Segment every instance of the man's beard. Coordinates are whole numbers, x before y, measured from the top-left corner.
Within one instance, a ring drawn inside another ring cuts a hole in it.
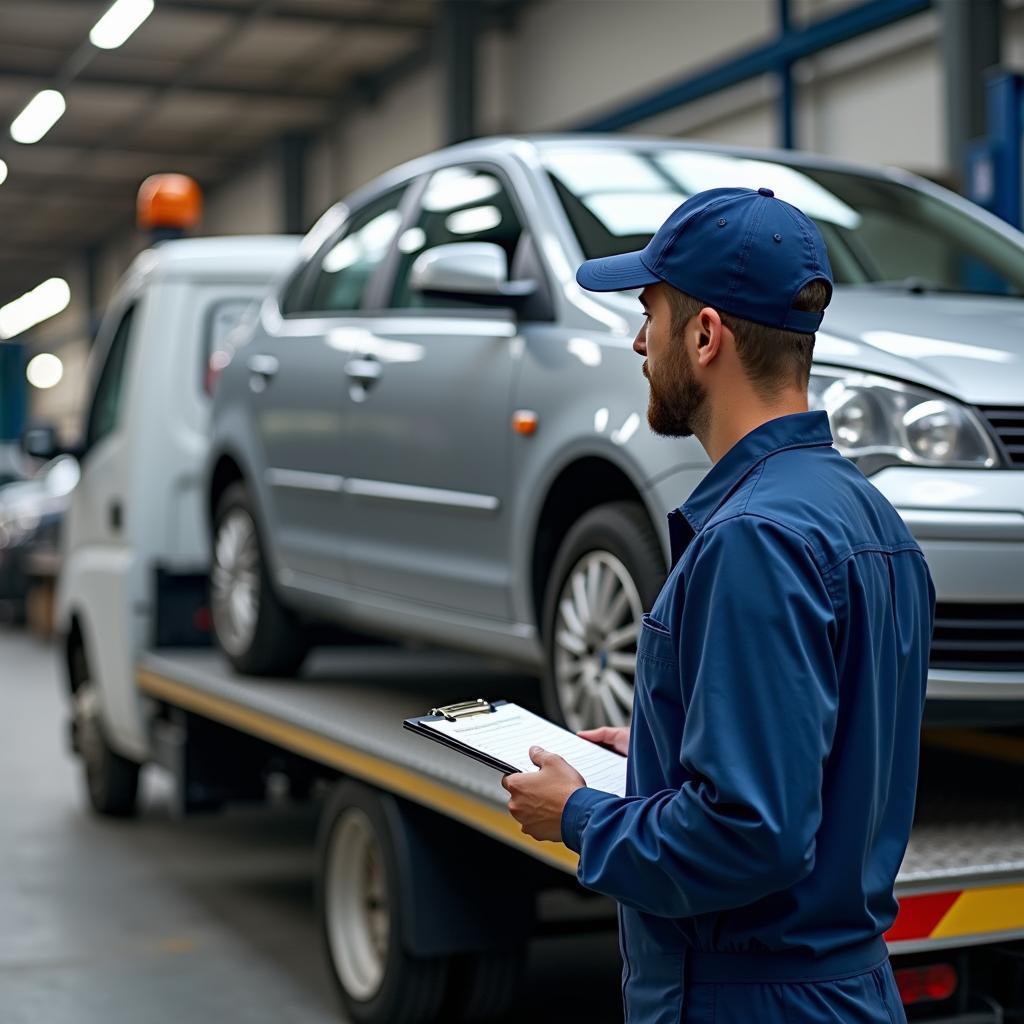
[[[643,366],[650,385],[650,394],[647,415],[650,427],[656,434],[672,437],[688,437],[702,432],[706,416],[705,402],[706,391],[694,376],[689,356],[680,340],[672,345],[652,379],[647,362]]]

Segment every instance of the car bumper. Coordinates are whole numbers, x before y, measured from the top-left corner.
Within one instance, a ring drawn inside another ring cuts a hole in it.
[[[1017,471],[944,471],[892,467],[872,476],[872,482],[895,506],[922,547],[935,583],[937,598],[936,629],[933,642],[928,694],[931,702],[1024,702],[1024,473]]]

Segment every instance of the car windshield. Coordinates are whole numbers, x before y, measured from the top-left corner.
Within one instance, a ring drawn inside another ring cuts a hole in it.
[[[639,147],[545,148],[543,159],[587,260],[642,248],[667,215],[689,196],[704,189],[727,186],[767,187],[814,218],[826,241],[836,284],[911,291],[1024,296],[1024,248],[948,203],[909,186],[854,173],[785,165],[770,161],[703,151]]]

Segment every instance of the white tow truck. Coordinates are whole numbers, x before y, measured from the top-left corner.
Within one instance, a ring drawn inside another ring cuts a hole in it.
[[[295,239],[182,239],[161,244],[138,257],[116,293],[97,344],[81,477],[67,520],[57,611],[72,712],[72,744],[83,760],[91,806],[101,814],[127,816],[136,810],[140,766],[157,763],[172,774],[180,813],[213,809],[235,799],[262,800],[284,778],[293,797],[324,794],[318,843],[318,906],[326,955],[348,1017],[363,1024],[445,1024],[494,1018],[511,1005],[525,951],[538,926],[538,907],[548,892],[575,888],[576,855],[559,844],[540,844],[526,837],[507,812],[498,773],[403,731],[402,719],[475,696],[537,704],[535,683],[497,664],[418,649],[348,645],[311,660],[300,679],[238,677],[210,645],[205,570],[209,560],[201,488],[208,411],[206,366],[243,310],[293,254]],[[1020,734],[947,729],[926,733],[917,820],[897,885],[901,912],[887,937],[909,1018],[962,1024],[1024,1020],[1024,740]],[[595,898],[593,916],[615,927],[611,904]],[[28,439],[37,454],[53,454],[45,430]]]

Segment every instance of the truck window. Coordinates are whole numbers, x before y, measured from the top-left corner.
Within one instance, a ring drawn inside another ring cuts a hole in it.
[[[354,214],[340,235],[331,240],[320,259],[320,265],[310,302],[311,312],[342,312],[360,310],[369,283],[375,271],[387,255],[401,222],[400,204],[405,190],[403,186],[370,203]]]
[[[123,392],[123,382],[128,350],[132,334],[132,323],[136,307],[132,305],[124,314],[115,332],[107,353],[94,394],[86,434],[86,450],[90,449],[115,429],[119,419]]]
[[[199,378],[201,388],[207,395],[212,392],[212,377],[224,368],[237,341],[236,331],[240,337],[251,323],[251,317],[258,311],[259,299],[242,296],[217,300],[208,306],[204,319],[203,342],[200,349],[201,357]]]

